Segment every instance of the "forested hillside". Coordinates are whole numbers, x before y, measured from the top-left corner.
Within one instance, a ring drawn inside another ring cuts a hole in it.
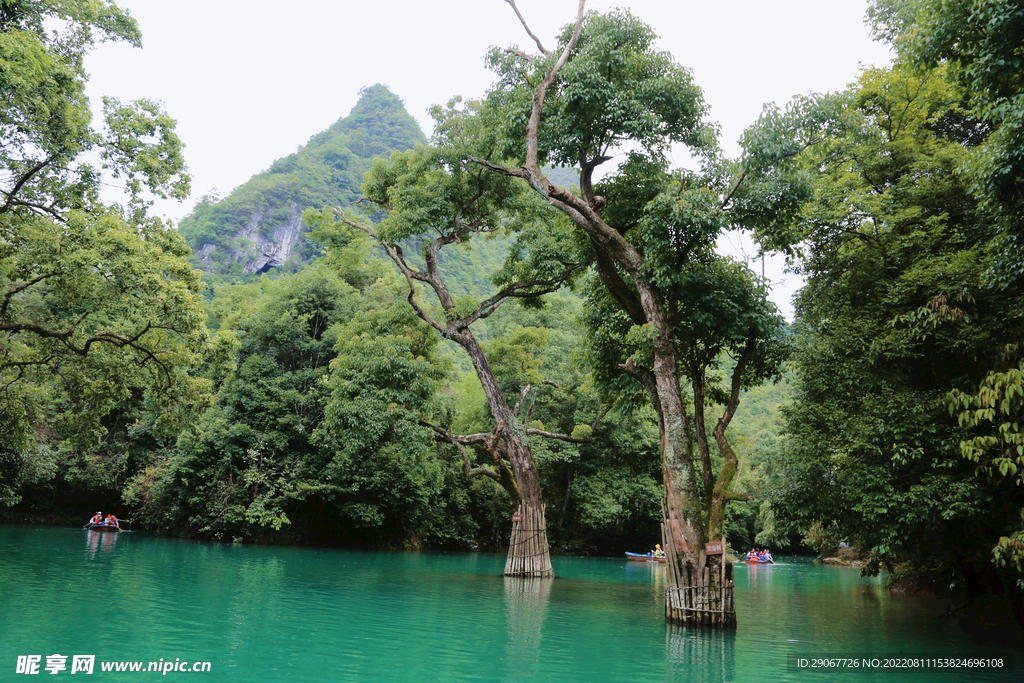
[[[312,136],[308,143],[289,156],[277,160],[265,171],[258,174],[223,198],[205,196],[178,228],[195,253],[194,264],[208,274],[245,274],[260,273],[290,262],[297,268],[318,255],[316,247],[306,241],[301,216],[304,210],[345,206],[359,199],[363,174],[368,170],[372,159],[425,143],[426,138],[399,98],[381,84],[363,89],[358,102],[349,115],[340,119],[328,129]]]

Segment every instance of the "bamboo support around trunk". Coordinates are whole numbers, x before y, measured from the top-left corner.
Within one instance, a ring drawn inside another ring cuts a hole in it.
[[[538,508],[521,503],[516,514],[520,518],[513,522],[511,538],[504,575],[509,576],[532,577],[542,578],[555,576],[551,563],[546,529],[545,512],[543,504]]]
[[[722,555],[717,563],[709,563],[703,548],[693,549],[691,556],[683,556],[675,546],[667,515],[668,510],[664,509],[665,514],[662,526],[662,541],[666,558],[667,587],[666,592],[666,619],[667,623],[722,628],[735,628],[736,622],[732,566]]]

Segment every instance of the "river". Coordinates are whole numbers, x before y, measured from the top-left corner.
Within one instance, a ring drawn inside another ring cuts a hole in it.
[[[1023,654],[991,646],[992,633],[962,627],[940,600],[894,595],[852,569],[820,566],[805,558],[779,557],[777,566],[736,566],[738,629],[731,634],[665,627],[663,612],[663,567],[602,558],[552,558],[558,579],[529,581],[502,577],[504,556],[485,554],[398,553],[220,544],[162,538],[139,532],[112,534],[73,529],[0,526],[0,681],[25,680],[18,671],[102,681],[144,681],[158,678],[257,683],[268,681],[582,681],[855,681],[1020,681],[1024,675]],[[1001,669],[921,668],[924,658],[955,664],[957,658],[1005,659]],[[819,671],[799,666],[827,657],[857,660],[857,669]],[[142,663],[142,673],[111,670],[120,664]],[[886,663],[911,665],[901,669],[881,669]],[[146,670],[153,661],[160,672]]]

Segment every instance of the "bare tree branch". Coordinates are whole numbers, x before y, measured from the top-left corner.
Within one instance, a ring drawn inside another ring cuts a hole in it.
[[[555,64],[548,72],[534,94],[531,114],[526,131],[527,153],[525,168],[529,171],[532,185],[543,194],[547,196],[546,179],[538,166],[539,132],[540,121],[543,111],[545,98],[548,90],[554,82],[558,72],[567,61],[579,38],[585,14],[585,8],[586,0],[579,0],[577,17],[572,35]]]
[[[544,48],[540,40],[533,34],[516,5],[514,0],[505,0],[513,9],[518,17],[526,32],[534,41],[541,52],[546,55],[552,54]]]
[[[724,209],[727,205],[746,177],[747,172],[743,171],[737,179],[733,186],[721,203],[718,210]]]
[[[9,204],[12,206],[20,206],[33,209],[40,214],[44,214],[52,218],[56,221],[63,223],[64,217],[60,212],[50,207],[30,202],[18,200],[9,200]]]
[[[434,431],[436,440],[443,443],[450,443],[458,449],[462,458],[466,475],[469,480],[482,475],[492,479],[498,483],[503,484],[500,474],[495,470],[485,466],[473,466],[471,459],[465,445],[477,443],[485,443],[490,434],[456,435],[421,419],[419,423]]]
[[[442,428],[432,424],[420,418],[419,424],[432,430],[446,441],[450,441],[465,445],[469,445],[482,443],[486,443],[491,434],[483,433],[464,435],[455,435]]]
[[[5,317],[11,300],[14,295],[45,279],[52,277],[59,274],[58,272],[50,272],[39,276],[21,285],[10,290],[5,294],[3,303],[0,307],[0,321]]]
[[[51,160],[48,158],[39,162],[25,173],[18,181],[7,195],[7,200],[0,209],[0,213],[5,213],[15,204],[14,197],[28,180],[39,171],[49,164]]]
[[[426,312],[415,300],[415,286],[414,279],[426,282],[434,287],[434,283],[427,273],[417,271],[408,266],[401,249],[382,240],[372,228],[347,218],[343,214],[340,209],[336,209],[335,213],[342,222],[369,235],[383,247],[388,255],[405,277],[409,288],[407,299],[410,306],[418,316],[441,334],[444,338],[452,338],[453,331],[449,330],[447,325],[442,325]]]
[[[515,283],[506,287],[502,290],[482,302],[474,312],[463,318],[460,327],[465,327],[480,319],[488,318],[507,298],[533,298],[557,291],[560,287],[572,277],[575,272],[582,268],[584,264],[578,264],[566,264],[567,270],[560,275],[546,280],[535,280]]]
[[[155,364],[170,384],[171,378],[170,367],[151,350],[138,343],[141,338],[152,329],[162,329],[174,331],[173,328],[162,326],[154,327],[150,322],[134,336],[126,337],[109,331],[101,332],[85,339],[79,347],[71,340],[78,326],[86,316],[83,317],[67,331],[58,331],[49,329],[34,323],[0,323],[0,331],[13,332],[28,332],[43,338],[50,338],[58,340],[71,352],[83,357],[88,355],[93,344],[109,344],[118,348],[131,348],[144,356],[146,360]],[[141,361],[137,364],[141,366],[146,363]]]
[[[512,411],[513,415],[519,415],[522,404],[524,400],[531,390],[532,388],[532,384],[528,383],[522,391],[520,396],[517,401]]]
[[[549,432],[534,428],[529,428],[525,430],[528,435],[538,435],[547,438],[579,444],[584,443],[590,443],[595,440],[591,437],[573,437],[568,435]]]
[[[530,55],[522,51],[515,48],[507,48],[503,51],[508,54],[512,54],[517,56],[527,61],[532,62],[534,61],[534,58]]]
[[[610,411],[614,405],[614,401],[603,408],[602,410],[595,419],[590,426],[592,431],[595,429],[600,422]]]

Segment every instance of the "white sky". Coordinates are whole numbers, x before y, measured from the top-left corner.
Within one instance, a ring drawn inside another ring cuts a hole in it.
[[[144,37],[142,50],[116,45],[103,45],[87,59],[91,96],[110,95],[125,100],[145,97],[163,101],[169,114],[176,119],[193,179],[193,196],[187,202],[159,204],[157,212],[177,221],[187,214],[199,197],[215,188],[223,196],[351,111],[362,87],[381,82],[399,96],[427,134],[432,130],[427,108],[457,95],[479,96],[493,80],[482,59],[489,45],[535,48],[504,0],[382,0],[375,3],[349,0],[173,0],[116,0],[138,20]],[[872,42],[863,21],[867,0],[723,0],[715,4],[662,0],[588,1],[588,9],[603,11],[625,5],[660,34],[659,47],[672,53],[680,64],[691,68],[711,107],[711,119],[721,123],[723,147],[731,157],[739,154],[735,141],[768,101],[783,104],[795,94],[843,89],[864,66],[889,62],[888,47]],[[575,17],[576,0],[517,0],[532,30],[551,49],[558,29]],[[777,284],[774,298],[788,319],[793,317],[787,301],[799,283],[770,262],[766,270]],[[753,251],[733,236],[722,247],[734,252]]]

